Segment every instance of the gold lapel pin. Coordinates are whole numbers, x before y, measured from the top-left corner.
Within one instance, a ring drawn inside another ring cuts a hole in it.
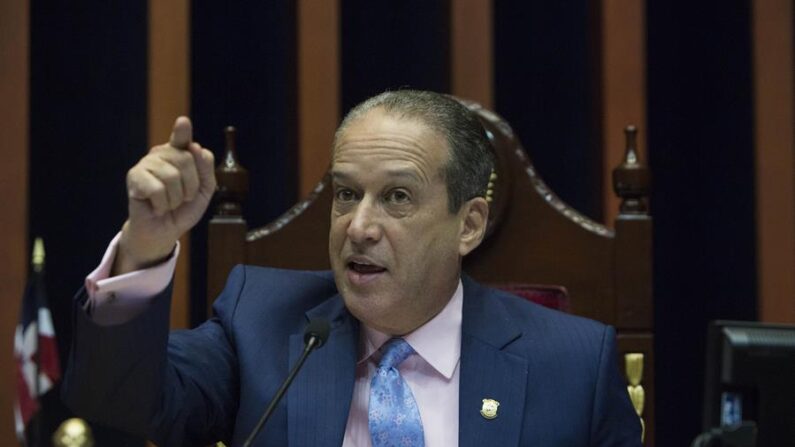
[[[482,399],[482,407],[480,413],[484,418],[489,420],[497,418],[497,413],[500,403],[493,399]]]

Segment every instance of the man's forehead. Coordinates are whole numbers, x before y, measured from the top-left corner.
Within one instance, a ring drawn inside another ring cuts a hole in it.
[[[386,152],[391,149],[412,152],[424,158],[440,158],[445,162],[449,156],[448,143],[446,138],[420,118],[386,110],[382,107],[376,107],[358,116],[348,123],[338,133],[332,153],[332,164],[333,166],[341,149],[345,152],[360,152],[368,153],[380,150]]]
[[[337,181],[348,182],[355,181],[359,175],[363,173],[363,169],[357,165],[348,165],[342,163],[332,167],[331,172],[332,180]],[[409,167],[386,168],[378,172],[379,176],[389,179],[403,179],[418,182],[422,182],[422,177],[418,175],[417,170]]]

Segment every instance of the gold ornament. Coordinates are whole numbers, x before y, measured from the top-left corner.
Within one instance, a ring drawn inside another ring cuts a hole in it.
[[[93,447],[94,443],[93,436],[90,428],[84,420],[77,418],[70,418],[63,422],[54,433],[52,438],[54,447]]]

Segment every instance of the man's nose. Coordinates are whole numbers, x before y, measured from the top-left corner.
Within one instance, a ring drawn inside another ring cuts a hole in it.
[[[353,243],[359,244],[376,242],[381,239],[382,231],[379,212],[377,205],[368,200],[361,200],[353,211],[353,215],[347,231],[348,236]]]

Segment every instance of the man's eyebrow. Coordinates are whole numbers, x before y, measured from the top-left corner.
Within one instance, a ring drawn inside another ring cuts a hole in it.
[[[355,174],[351,172],[331,170],[331,178],[332,182],[340,182],[348,184],[356,184],[357,182]]]

